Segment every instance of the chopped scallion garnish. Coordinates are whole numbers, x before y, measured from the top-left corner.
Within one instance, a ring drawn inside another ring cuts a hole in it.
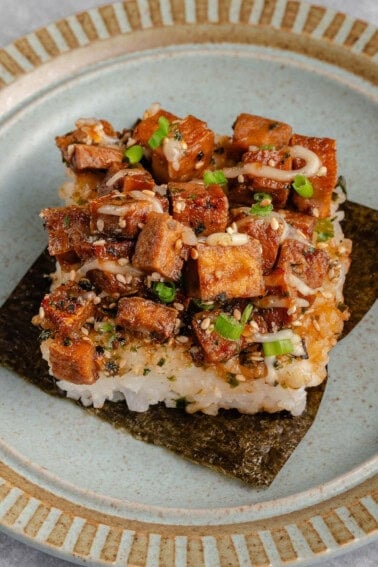
[[[250,209],[249,214],[260,216],[265,216],[270,214],[273,209],[272,201],[272,197],[269,193],[259,192],[253,195],[255,202]]]
[[[198,299],[192,299],[193,303],[199,308],[206,311],[209,310],[213,310],[215,306],[215,303],[211,301],[205,301]]]
[[[152,289],[161,301],[165,303],[169,303],[173,302],[176,296],[176,288],[174,282],[153,282]]]
[[[263,350],[265,357],[275,356],[287,354],[293,352],[294,348],[293,344],[291,339],[282,339],[277,341],[265,342],[263,344]]]
[[[216,319],[214,324],[214,328],[217,333],[224,338],[235,341],[239,340],[243,332],[245,326],[252,312],[253,308],[252,304],[248,304],[244,310],[241,317],[240,321],[236,320],[233,316],[225,313],[221,313]]]
[[[226,185],[227,183],[227,179],[222,170],[216,170],[214,171],[206,171],[203,176],[203,180],[206,186],[214,184],[222,185]]]
[[[313,193],[313,187],[310,181],[306,176],[302,175],[296,175],[292,184],[293,189],[298,193],[301,197],[308,198],[312,197]]]
[[[169,120],[165,116],[160,116],[158,120],[158,128],[152,135],[148,141],[148,145],[149,145],[151,149],[155,149],[159,147],[162,143],[164,138],[168,136],[170,124]]]
[[[139,163],[143,156],[143,150],[142,146],[138,145],[133,145],[126,149],[124,153],[125,156],[128,160],[130,164],[134,164]]]
[[[318,219],[315,226],[315,231],[317,234],[317,242],[325,242],[334,237],[334,228],[332,222],[330,218],[324,218],[322,219]]]

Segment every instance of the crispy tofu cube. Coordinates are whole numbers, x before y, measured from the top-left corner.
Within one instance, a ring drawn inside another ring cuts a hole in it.
[[[292,201],[299,211],[323,218],[330,216],[330,207],[333,193],[337,180],[337,168],[336,141],[328,138],[322,138],[310,137],[294,134],[291,139],[291,145],[301,145],[311,150],[320,158],[322,165],[325,169],[325,174],[321,176],[315,176],[310,178],[314,192],[312,198],[303,198],[294,191],[292,193]],[[297,168],[302,166],[301,160],[297,160],[293,167]]]
[[[103,236],[130,238],[135,238],[140,230],[140,225],[144,224],[150,212],[156,210],[156,206],[164,210],[158,197],[155,202],[146,197],[146,200],[140,199],[136,199],[127,195],[113,193],[91,201],[89,204],[90,222],[90,230],[91,234]]]
[[[329,258],[324,250],[316,249],[310,245],[303,244],[297,240],[286,239],[281,246],[277,264],[277,269],[281,269],[286,274],[292,274],[304,282],[309,287],[314,289],[320,287],[328,270],[329,264]]]
[[[198,244],[198,259],[188,261],[186,265],[185,278],[188,295],[205,300],[213,300],[220,297],[226,299],[258,296],[264,294],[264,284],[262,274],[262,256],[260,242],[250,239],[248,243],[240,246],[229,246]]]
[[[161,110],[151,116],[141,121],[134,130],[133,137],[137,142],[149,148],[148,142],[150,138],[158,128],[158,121],[161,116],[166,117],[170,123],[168,135],[158,147],[152,150],[152,168],[155,178],[160,182],[165,183],[169,181],[186,181],[194,177],[200,177],[202,173],[210,163],[214,146],[214,133],[207,127],[206,123],[190,115],[183,119],[177,117],[165,111]]]
[[[50,254],[54,256],[65,254],[69,252],[73,252],[75,244],[86,238],[89,234],[89,214],[87,208],[74,205],[64,207],[43,209],[40,215],[44,222],[45,227],[48,231],[49,239],[48,249]]]
[[[138,163],[135,167],[128,166],[124,163],[113,163],[107,171],[103,181],[98,188],[98,195],[101,196],[110,194],[116,190],[125,193],[135,190],[141,191],[146,190],[152,191],[155,186],[155,182],[151,174]]]
[[[207,188],[195,183],[178,183],[172,182],[168,184],[168,191],[172,207],[172,217],[183,224],[192,228],[197,235],[206,236],[215,232],[223,232],[226,230],[228,218],[228,200],[220,185],[212,185]]]
[[[116,324],[124,328],[126,332],[142,336],[146,335],[161,342],[163,342],[173,336],[176,324],[176,320],[178,313],[176,309],[162,305],[140,297],[132,297],[128,298],[121,298],[118,304],[118,312],[116,318]]]
[[[277,148],[288,145],[292,132],[292,128],[287,124],[282,122],[259,116],[243,113],[238,116],[234,125],[233,142],[234,146],[239,149],[244,151],[248,150],[250,146],[256,146],[260,147],[266,145],[272,145]]]
[[[123,159],[123,152],[120,148],[116,147],[101,146],[82,144],[74,144],[71,148],[72,152],[70,156],[69,162],[74,170],[78,170],[79,171],[89,169],[99,170],[108,169],[112,163],[121,163]]]
[[[243,163],[256,163],[273,167],[284,170],[292,170],[292,159],[290,153],[290,148],[285,147],[280,149],[262,149],[254,151],[249,151],[243,154]],[[279,181],[265,177],[255,177],[247,175],[245,177],[247,183],[253,192],[266,192],[272,195],[272,201],[275,208],[281,208],[285,207],[290,191],[291,183]],[[253,201],[253,193],[252,198]]]
[[[241,339],[234,341],[224,338],[214,330],[209,332],[209,326],[204,330],[201,326],[204,320],[209,319],[211,321],[210,325],[214,323],[221,311],[222,310],[217,310],[213,311],[205,311],[197,313],[192,320],[192,324],[193,330],[198,341],[204,352],[206,360],[210,362],[217,363],[224,362],[235,356],[240,352],[242,341]]]
[[[107,260],[111,260],[113,261],[121,259],[130,259],[134,249],[134,241],[130,240],[123,240],[119,241],[108,239],[110,240],[104,240],[103,243],[95,244],[88,240],[84,240],[76,244],[74,248],[77,255],[81,260],[85,262],[92,259]]]
[[[92,299],[87,297],[87,294],[74,281],[61,285],[49,294],[45,296],[41,303],[44,313],[44,317],[41,324],[45,327],[52,329],[59,334],[63,336],[71,336],[82,327],[86,320],[94,315],[95,307]]]
[[[307,239],[311,239],[315,228],[316,222],[316,218],[313,216],[298,212],[287,209],[279,211],[279,213],[284,216],[286,222],[296,229],[300,231]]]
[[[51,340],[49,344],[50,360],[52,375],[59,380],[65,380],[77,384],[92,384],[98,379],[98,373],[95,361],[95,350],[94,346],[90,341],[82,340],[72,340],[67,339],[63,340]]]
[[[102,119],[98,120],[94,119],[81,119],[76,122],[77,129],[62,136],[55,137],[57,147],[61,150],[63,159],[68,162],[70,159],[71,152],[70,147],[74,144],[83,144],[100,143],[104,137],[112,137],[116,139],[117,134],[111,124],[107,121]]]
[[[111,296],[116,298],[121,296],[132,295],[138,292],[142,286],[140,278],[129,275],[124,276],[103,270],[97,269],[87,271],[87,277],[97,290],[100,290]]]
[[[181,249],[179,245],[181,240],[183,229],[183,225],[175,220],[169,214],[152,212],[148,216],[145,224],[139,235],[136,245],[135,252],[132,262],[133,266],[147,272],[157,272],[166,278],[173,280],[178,280],[181,274],[183,263],[183,259],[181,256]]]
[[[284,222],[280,221],[277,221],[278,226],[272,225],[271,218],[264,217],[260,217],[253,215],[249,215],[239,221],[239,232],[248,234],[250,237],[259,241],[262,247],[262,267],[264,275],[270,272],[272,269],[276,260],[280,244],[280,240],[284,230]]]

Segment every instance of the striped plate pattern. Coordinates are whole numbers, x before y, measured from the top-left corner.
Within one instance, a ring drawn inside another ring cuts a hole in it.
[[[270,46],[283,47],[327,60],[378,84],[377,64],[378,60],[378,30],[372,25],[326,8],[303,3],[293,0],[131,0],[103,6],[63,19],[17,40],[12,44],[0,50],[0,89],[23,75],[62,54],[97,41],[137,31],[189,24],[196,25],[217,24],[230,29],[230,24],[241,24],[241,29],[234,35],[225,38],[235,42],[265,43],[263,31],[269,29],[281,32],[269,35]],[[331,44],[333,48],[331,55],[329,48]],[[209,40],[208,34],[203,41]]]
[[[228,525],[186,527],[177,525],[147,524],[101,513],[69,502],[35,485],[4,466],[0,464],[0,522],[5,529],[32,544],[40,546],[56,555],[76,559],[101,565],[166,567],[263,566],[287,564],[299,564],[320,558],[331,550],[342,549],[378,533],[378,485],[377,478],[366,481],[357,487],[316,506],[267,520]]]
[[[102,565],[182,567],[262,566],[285,564],[300,564],[319,559],[329,551],[342,550],[378,533],[378,483],[376,476],[351,489],[316,506],[261,521],[227,525],[183,527],[178,525],[148,524],[101,513],[63,499],[23,478],[0,462],[0,525],[9,532],[56,555]],[[147,47],[149,30],[165,31],[167,27],[193,26],[195,30],[207,25],[207,33],[197,37],[197,41],[217,40],[265,45],[292,50],[335,64],[374,84],[378,84],[378,31],[372,25],[331,10],[290,0],[131,0],[100,7],[59,21],[19,39],[12,44],[0,50],[0,88],[5,88],[21,77],[67,53],[101,40],[105,41],[118,36],[129,36],[137,31],[145,31]]]

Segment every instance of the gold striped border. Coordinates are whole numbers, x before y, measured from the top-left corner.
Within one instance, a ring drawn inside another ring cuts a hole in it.
[[[232,42],[265,44],[306,54],[340,66],[378,85],[378,70],[375,61],[378,51],[378,30],[360,20],[351,18],[323,7],[303,4],[295,0],[242,0],[240,6],[228,0],[191,0],[164,0],[165,11],[169,14],[169,22],[165,21],[161,0],[147,0],[146,4],[138,0],[127,1],[106,5],[63,19],[48,27],[39,29],[35,33],[19,39],[9,46],[0,49],[0,89],[11,83],[20,76],[37,68],[48,60],[52,60],[68,50],[74,50],[97,41],[139,31],[158,30],[170,25],[190,25],[194,27],[217,24],[222,27],[223,38]],[[188,5],[194,6],[195,21],[186,23]],[[231,33],[227,26],[236,24],[247,26],[247,30]],[[209,41],[214,30],[210,28],[207,33],[196,41]],[[43,61],[35,46],[35,41],[46,54]],[[63,50],[57,34],[61,36],[65,45]],[[344,38],[343,25],[350,28]],[[371,34],[363,34],[371,28]],[[209,18],[211,10],[215,17]]]
[[[209,567],[215,557],[219,565],[240,566],[240,556],[248,558],[252,565],[267,567],[279,559],[281,564],[295,564],[310,557],[317,561],[330,552],[341,549],[378,534],[378,475],[337,496],[308,508],[267,519],[228,525],[200,526],[190,526],[144,523],[102,513],[68,501],[32,483],[0,463],[0,525],[13,531],[18,536],[30,543],[36,542],[52,553],[58,553],[63,557],[69,558],[73,556],[88,561],[96,561],[100,565],[116,565],[141,566],[153,558],[154,564],[164,567],[177,565],[191,567]],[[303,544],[309,551],[303,556]]]

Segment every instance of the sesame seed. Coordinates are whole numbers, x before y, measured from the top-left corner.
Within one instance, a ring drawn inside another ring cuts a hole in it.
[[[186,205],[185,201],[181,200],[178,200],[175,204],[174,208],[175,212],[179,213],[184,211],[186,207]]]
[[[242,315],[240,310],[236,308],[235,308],[233,312],[233,317],[237,320],[239,321],[241,319],[241,315]]]
[[[126,284],[126,279],[124,275],[119,273],[117,275],[116,273],[116,278],[118,282],[125,284]]]
[[[239,174],[237,178],[237,180],[239,183],[243,183],[245,179],[243,174]]]
[[[105,351],[104,354],[105,358],[110,359],[111,357],[111,353],[109,351]]]
[[[116,307],[116,303],[115,302],[111,302],[113,303],[109,304],[109,309],[114,309]]]
[[[272,201],[270,198],[265,198],[261,200],[260,204],[262,207],[266,207],[270,205]]]
[[[317,208],[313,208],[312,211],[313,216],[318,218],[320,213],[319,214],[319,209]]]
[[[128,258],[119,258],[118,260],[118,264],[121,266],[125,266],[126,265],[130,263],[128,262],[130,262]]]
[[[101,298],[99,296],[95,296],[97,297],[94,297],[93,301],[95,305],[99,304],[101,302]]]
[[[201,168],[204,166],[204,161],[200,161],[196,163],[194,167],[195,167],[196,171],[197,170]]]
[[[81,329],[82,334],[86,335],[86,337],[89,333],[89,330],[87,328],[83,327]]]
[[[257,322],[255,321],[250,321],[249,324],[253,329],[257,331],[259,330],[259,326]]]
[[[144,227],[144,223],[138,223],[138,228],[142,230]]]
[[[179,240],[176,240],[175,245],[175,249],[177,250],[181,250],[183,245],[183,241],[181,239],[177,239]]]
[[[102,232],[104,229],[104,220],[102,219],[98,219],[96,225],[99,232]]]
[[[151,280],[154,281],[158,281],[162,278],[161,277],[160,273],[156,272],[152,272],[150,276]]]
[[[302,326],[302,322],[301,320],[297,320],[291,323],[293,325],[291,326],[299,327],[297,326]]]
[[[215,326],[214,328],[214,324],[210,324],[210,325],[206,330],[206,334],[211,334],[214,330]]]
[[[249,357],[249,360],[257,362],[260,362],[264,360],[264,358],[262,356],[258,355],[253,355]]]
[[[192,259],[194,260],[198,259],[199,255],[198,250],[194,248],[192,248],[190,254]]]
[[[236,222],[233,222],[231,225],[232,230],[233,228],[234,233],[237,233],[238,231],[238,227]]]
[[[203,319],[200,325],[200,326],[202,330],[207,330],[209,327],[211,323],[211,319],[208,317],[207,317]]]
[[[186,336],[181,335],[176,337],[176,341],[182,344],[184,344],[188,342],[189,340],[190,339]]]
[[[292,305],[287,311],[288,316],[289,315],[293,314],[297,311],[297,307],[296,305]]]
[[[129,274],[128,276],[125,276],[126,284],[130,284],[132,282],[133,276]]]
[[[235,378],[240,382],[245,382],[246,380],[247,379],[243,376],[245,375],[240,374],[236,374]]]
[[[226,230],[228,234],[233,234],[234,232],[234,228],[233,230],[232,226],[228,226]]]
[[[127,223],[125,219],[120,217],[119,220],[118,224],[120,228],[125,228]]]
[[[223,273],[221,270],[216,270],[214,274],[215,276],[215,278],[220,279],[222,277]]]
[[[277,219],[274,217],[272,217],[270,223],[271,228],[276,231],[279,227],[279,223]]]
[[[100,239],[93,242],[94,247],[95,246],[102,246],[106,244],[106,241],[104,239]]]
[[[334,296],[333,295],[331,292],[327,291],[324,291],[322,292],[321,292],[324,298],[329,299],[330,299]]]
[[[43,307],[41,306],[39,309],[39,317],[42,319],[44,319],[45,315],[45,311]]]
[[[322,166],[319,170],[317,174],[318,177],[321,177],[327,175],[327,168],[326,166]]]
[[[183,311],[184,309],[184,305],[180,303],[176,302],[175,303],[174,301],[173,306],[177,311]]]
[[[76,272],[75,270],[71,270],[69,274],[69,277],[70,281],[75,281],[76,276]]]
[[[273,159],[269,159],[268,164],[270,167],[275,167],[276,163],[275,165],[275,160]]]
[[[146,190],[142,190],[142,194],[143,193],[146,195],[150,196],[155,197],[155,192],[151,190],[145,189]]]
[[[312,322],[313,325],[316,330],[319,331],[321,330],[320,326],[317,320],[315,319],[313,319]]]
[[[338,248],[338,252],[342,255],[346,253],[347,253],[347,248],[343,246],[341,246]]]

